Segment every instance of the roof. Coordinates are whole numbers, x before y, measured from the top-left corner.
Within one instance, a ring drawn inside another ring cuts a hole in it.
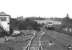
[[[4,12],[0,12],[0,15],[9,15]]]

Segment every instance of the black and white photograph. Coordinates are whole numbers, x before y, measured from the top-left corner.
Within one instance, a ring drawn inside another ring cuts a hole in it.
[[[0,50],[72,50],[72,0],[0,0]]]

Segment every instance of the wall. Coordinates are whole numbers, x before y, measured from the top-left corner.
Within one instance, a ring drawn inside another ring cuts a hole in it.
[[[4,27],[2,28],[6,31],[10,31],[9,27],[10,17],[9,16],[0,16],[1,18],[0,18],[0,23],[1,27]],[[2,18],[3,18],[6,17],[6,20],[2,20],[1,17]]]

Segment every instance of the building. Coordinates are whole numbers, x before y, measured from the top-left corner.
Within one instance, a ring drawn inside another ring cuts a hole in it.
[[[19,16],[18,18],[17,16],[17,20],[24,20],[23,16]]]
[[[0,12],[0,25],[4,30],[8,32],[9,30],[10,32],[10,24],[9,26],[10,20],[10,15],[9,15],[4,12]]]
[[[62,27],[64,31],[69,32],[67,33],[72,33],[72,19],[70,19],[68,13],[65,18],[64,18],[62,23],[63,27]]]
[[[48,27],[49,26],[58,25],[62,24],[62,22],[58,20],[51,19],[49,18],[50,19],[40,20],[33,20],[35,21],[39,24],[43,24]]]

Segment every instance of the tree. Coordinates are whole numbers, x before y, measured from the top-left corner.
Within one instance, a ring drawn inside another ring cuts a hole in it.
[[[28,20],[28,19],[24,21],[19,24],[19,29],[21,30],[26,29],[30,29],[39,30],[41,26],[41,25],[34,21],[30,20]]]

